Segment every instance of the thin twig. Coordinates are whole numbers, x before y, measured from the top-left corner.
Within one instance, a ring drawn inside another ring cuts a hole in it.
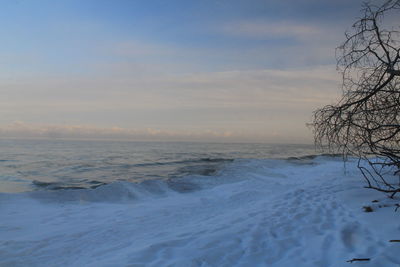
[[[370,261],[370,258],[354,258],[352,259],[347,261],[347,262],[352,263],[355,261]]]

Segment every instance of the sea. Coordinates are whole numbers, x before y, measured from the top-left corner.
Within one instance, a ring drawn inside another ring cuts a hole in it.
[[[227,169],[231,172],[241,172],[239,165],[235,170],[235,162],[256,159],[288,159],[313,155],[317,154],[314,145],[294,144],[227,143],[162,142],[97,141],[55,140],[29,140],[9,139],[0,141],[0,193],[14,193],[30,191],[51,191],[93,189],[114,183],[136,184],[148,184],[152,182],[158,182],[165,183],[174,190],[187,191],[192,190],[187,182],[191,179],[201,179],[201,177],[218,177],[220,173]],[[186,185],[178,186],[183,177]]]

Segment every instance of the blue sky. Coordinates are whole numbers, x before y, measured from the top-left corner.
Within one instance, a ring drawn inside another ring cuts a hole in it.
[[[0,132],[4,135],[20,134],[43,135],[68,135],[72,131],[75,135],[128,136],[132,138],[170,140],[286,142],[310,142],[312,133],[304,126],[310,120],[312,111],[320,106],[334,101],[339,92],[339,80],[335,68],[334,49],[343,41],[344,33],[359,14],[362,1],[270,0],[171,1],[99,0],[3,0],[0,15],[2,41],[0,45],[0,91],[4,97],[0,101]]]

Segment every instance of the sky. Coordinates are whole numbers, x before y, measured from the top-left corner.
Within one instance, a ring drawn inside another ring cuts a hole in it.
[[[291,143],[312,143],[312,131],[305,125],[312,121],[312,112],[316,109],[335,102],[340,95],[340,76],[336,70],[335,49],[344,39],[344,33],[360,15],[362,0],[204,0],[200,1],[176,0],[0,0],[0,95],[0,137],[89,138],[104,138],[138,140]]]

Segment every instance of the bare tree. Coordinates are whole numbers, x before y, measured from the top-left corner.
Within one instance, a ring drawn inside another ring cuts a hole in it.
[[[336,105],[329,105],[315,111],[313,124],[315,141],[318,146],[341,153],[346,157],[350,155],[359,157],[359,167],[367,183],[367,187],[387,193],[392,197],[400,191],[400,33],[400,0],[386,0],[382,5],[378,6],[365,2],[362,11],[363,16],[353,24],[351,31],[345,34],[346,39],[344,43],[337,48],[337,57],[338,69],[342,75],[342,83],[343,95]]]

